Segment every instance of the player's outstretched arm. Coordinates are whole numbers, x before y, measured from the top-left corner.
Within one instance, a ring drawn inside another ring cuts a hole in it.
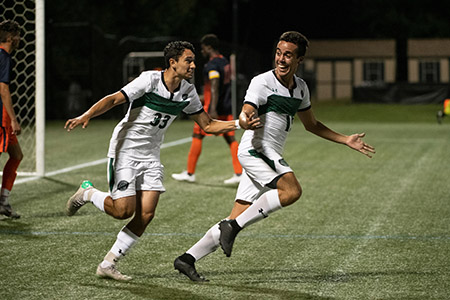
[[[298,112],[298,115],[304,126],[306,130],[312,133],[325,139],[339,143],[344,144],[357,151],[365,155],[370,158],[372,153],[375,153],[375,148],[368,144],[363,142],[362,138],[366,135],[364,133],[360,134],[354,134],[347,136],[332,130],[316,119],[311,109],[310,110]]]
[[[244,104],[241,112],[239,116],[239,123],[240,127],[246,130],[254,130],[262,127],[259,116],[258,118],[257,116],[257,112],[255,108],[251,105],[247,104]]]
[[[219,134],[224,133],[238,129],[236,125],[236,120],[228,121],[223,121],[212,119],[210,115],[204,111],[200,112],[202,113],[192,115],[191,117],[206,133],[211,134]]]
[[[78,117],[67,120],[64,127],[68,132],[80,125],[84,128],[88,126],[90,119],[91,119],[104,113],[114,107],[118,105],[126,102],[126,99],[122,92],[116,92],[116,93],[106,96],[100,100],[84,113]]]
[[[362,153],[363,154],[370,158],[372,157],[372,155],[370,155],[375,153],[375,148],[372,146],[364,142],[362,139],[365,135],[365,133],[360,133],[362,134],[354,134],[347,137],[346,145],[355,150]]]

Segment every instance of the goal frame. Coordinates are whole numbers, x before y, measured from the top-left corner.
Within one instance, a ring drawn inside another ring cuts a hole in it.
[[[35,175],[41,177],[45,176],[45,0],[36,0],[36,18],[35,22],[36,34],[36,80],[35,101],[36,123],[35,137],[36,141],[36,168]]]

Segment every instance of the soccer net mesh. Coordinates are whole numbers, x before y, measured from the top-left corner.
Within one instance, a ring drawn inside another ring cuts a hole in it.
[[[12,69],[10,87],[13,105],[19,122],[23,131],[18,137],[24,156],[18,171],[18,175],[39,175],[38,166],[39,155],[37,155],[37,126],[37,107],[36,102],[37,87],[36,83],[37,79],[37,63],[36,52],[37,44],[36,33],[37,23],[36,12],[37,8],[43,10],[43,0],[0,0],[0,10],[2,13],[1,21],[8,19],[17,21],[21,27],[21,39],[20,46],[12,54]],[[8,158],[7,153],[0,156],[1,167],[2,169]]]

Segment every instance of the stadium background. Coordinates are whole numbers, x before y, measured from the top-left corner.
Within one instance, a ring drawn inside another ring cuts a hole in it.
[[[193,121],[177,120],[168,131],[161,154],[165,167],[167,192],[162,195],[157,214],[138,245],[120,265],[121,271],[135,278],[130,284],[95,278],[95,268],[116,237],[117,231],[126,221],[114,220],[89,204],[69,219],[64,212],[64,205],[83,179],[89,179],[100,189],[107,190],[105,157],[111,132],[123,108],[119,108],[102,120],[94,119],[87,130],[78,129],[68,133],[63,129],[65,118],[73,116],[106,94],[115,91],[123,85],[122,60],[129,51],[160,51],[168,40],[179,38],[196,42],[206,32],[216,32],[224,43],[224,54],[229,54],[233,48],[238,49],[238,69],[242,77],[241,94],[251,76],[271,67],[273,45],[281,32],[292,29],[300,30],[312,40],[377,39],[394,39],[399,54],[404,53],[405,40],[412,38],[450,38],[449,3],[445,1],[310,1],[297,4],[278,2],[263,6],[261,1],[238,1],[237,27],[233,27],[233,1],[103,1],[65,1],[47,0],[46,4],[47,112],[45,147],[45,177],[18,177],[10,201],[21,217],[18,221],[0,217],[0,299],[359,299],[448,299],[450,271],[448,256],[450,250],[448,185],[450,158],[450,122],[436,123],[435,114],[440,104],[409,105],[366,103],[352,104],[349,100],[314,101],[314,114],[336,131],[347,133],[365,130],[367,142],[374,145],[378,151],[372,160],[346,148],[320,139],[304,130],[297,120],[289,137],[284,157],[294,169],[304,189],[304,194],[298,203],[245,230],[236,242],[231,260],[218,251],[198,263],[198,271],[212,281],[204,285],[194,284],[173,270],[173,259],[199,239],[212,224],[230,212],[236,187],[221,184],[232,170],[222,138],[209,138],[204,141],[204,150],[198,164],[197,184],[181,183],[166,176],[185,168]],[[68,108],[70,86],[74,81],[81,87],[76,94],[81,106]],[[394,80],[405,84],[405,68],[400,68]],[[202,59],[198,52],[198,71],[202,69]],[[3,0],[2,4],[20,2],[16,0]],[[197,73],[196,83],[200,88],[201,76]],[[397,55],[404,67],[404,55]]]
[[[237,53],[238,99],[242,98],[249,81],[254,75],[271,68],[273,56],[273,47],[280,33],[287,30],[297,30],[303,33],[311,40],[390,39],[395,40],[395,51],[396,67],[395,82],[400,84],[406,82],[408,77],[407,52],[407,40],[413,38],[450,38],[450,19],[447,14],[450,9],[449,1],[433,1],[433,6],[422,0],[405,1],[399,0],[391,1],[379,0],[367,2],[355,1],[309,1],[263,4],[259,1],[243,0],[229,1],[225,0],[207,1],[203,0],[143,1],[126,2],[121,0],[64,2],[53,0],[47,0],[46,5],[46,68],[47,84],[46,111],[47,119],[64,119],[78,114],[106,94],[115,91],[123,86],[122,62],[127,53],[134,51],[160,51],[169,40],[184,39],[194,43],[197,50],[197,71],[195,82],[200,91],[202,83],[201,71],[204,61],[200,54],[198,42],[203,33],[216,33],[223,42],[222,51],[227,56],[233,52]],[[310,86],[314,95],[314,74],[303,74]],[[105,116],[121,115],[122,111],[117,110]],[[75,98],[76,106],[67,102]]]

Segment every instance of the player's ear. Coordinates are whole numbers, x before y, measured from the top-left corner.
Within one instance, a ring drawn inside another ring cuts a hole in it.
[[[175,66],[177,62],[174,58],[170,58],[169,60],[169,64],[170,68],[172,68],[175,72],[176,68]]]

